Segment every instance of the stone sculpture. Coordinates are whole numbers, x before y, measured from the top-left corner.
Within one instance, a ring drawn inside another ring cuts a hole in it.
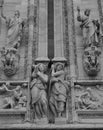
[[[99,57],[101,53],[101,50],[95,46],[90,46],[92,47],[89,47],[84,50],[83,59],[83,63],[84,69],[89,76],[96,76],[98,72],[99,72],[101,67],[100,66],[100,58]]]
[[[22,34],[24,25],[24,23],[20,17],[20,13],[19,10],[16,10],[13,17],[12,18],[8,18],[4,16],[3,11],[3,3],[0,7],[1,7],[1,17],[5,19],[7,27],[7,43],[9,47],[12,47],[17,49],[20,45],[21,43]]]
[[[49,101],[50,109],[51,110],[53,115],[55,116],[53,117],[62,117],[63,115],[63,113],[65,110],[67,98],[69,87],[70,84],[65,80],[64,64],[63,64],[59,62],[52,65],[51,79],[50,82],[50,91],[49,89],[50,93],[50,97]]]
[[[81,15],[80,10],[80,9],[81,8],[77,7],[78,14],[77,19],[80,23],[81,22],[80,28],[82,29],[83,33],[83,39],[84,47],[83,62],[84,69],[89,76],[96,76],[97,74],[100,70],[100,62],[99,57],[101,53],[100,47],[102,42],[102,36],[101,31],[100,24],[98,20],[94,20],[93,18],[93,21],[90,17],[90,9],[86,9],[84,12],[84,15]]]
[[[80,8],[79,7],[77,8],[78,14],[77,19],[80,23],[81,22],[80,28],[82,29],[83,33],[83,39],[84,47],[87,47],[92,45],[90,44],[97,46],[99,46],[100,45],[101,35],[100,25],[98,20],[94,20],[93,18],[93,21],[90,17],[90,9],[86,9],[84,12],[84,15],[81,15],[80,12]]]
[[[47,94],[46,92],[47,88],[48,76],[45,72],[46,70],[46,66],[42,63],[40,63],[36,65],[33,65],[32,79],[31,84],[31,90],[32,106],[34,111],[35,117],[35,118],[39,118],[39,119],[46,115],[47,117],[47,102],[48,104],[47,98]]]
[[[20,58],[19,54],[18,54],[16,49],[14,48],[7,48],[3,47],[1,51],[1,60],[3,64],[3,66],[2,67],[6,76],[13,76],[17,71],[19,67],[19,62]]]

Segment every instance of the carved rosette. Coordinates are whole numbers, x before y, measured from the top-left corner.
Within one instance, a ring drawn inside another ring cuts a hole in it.
[[[86,73],[90,76],[96,76],[98,72],[99,72],[101,67],[100,66],[100,57],[99,57],[101,53],[101,51],[98,47],[94,46],[89,46],[91,47],[87,47],[84,51],[83,58],[83,66]]]

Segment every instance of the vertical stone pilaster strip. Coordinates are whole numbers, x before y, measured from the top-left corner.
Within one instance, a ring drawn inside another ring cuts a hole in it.
[[[69,52],[70,66],[70,70],[71,84],[71,92],[72,98],[71,96],[72,102],[72,119],[74,123],[76,120],[75,106],[74,97],[75,99],[74,88],[74,82],[76,78],[75,62],[75,52],[76,54],[75,49],[75,35],[74,31],[75,33],[74,26],[75,26],[74,22],[74,18],[73,5],[73,0],[67,0],[68,12],[68,28],[69,42]]]
[[[30,121],[30,85],[31,77],[31,73],[32,69],[31,71],[32,63],[32,54],[33,40],[34,25],[34,0],[28,0],[28,10],[29,8],[28,12],[29,10],[28,14],[29,12],[28,17],[29,30],[29,34],[27,35],[29,35],[28,44],[28,57],[27,61],[28,59],[27,64],[27,74],[26,78],[29,83],[28,92],[28,96],[27,111],[27,115],[26,120],[29,121]]]
[[[48,19],[47,14],[47,0],[39,0],[39,34],[38,49],[38,55],[36,61],[48,61],[48,53],[47,55],[48,49],[48,42],[46,41],[48,41],[47,37],[48,39],[47,34],[47,30],[48,32],[47,27],[47,17]]]
[[[56,61],[60,60],[61,61],[65,61],[64,54],[63,38],[63,7],[62,9],[63,4],[62,0],[54,0],[54,59],[52,60]]]
[[[103,32],[103,13],[101,0],[97,0],[98,8],[100,21],[101,28],[102,34]]]

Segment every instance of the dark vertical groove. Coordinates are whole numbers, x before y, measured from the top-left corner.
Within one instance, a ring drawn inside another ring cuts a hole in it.
[[[53,57],[54,59],[54,0],[48,0],[48,58],[52,59]]]

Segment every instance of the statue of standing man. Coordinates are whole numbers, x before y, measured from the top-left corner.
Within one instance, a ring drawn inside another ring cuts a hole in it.
[[[85,10],[83,15],[81,15],[80,10],[79,6],[78,8],[77,6],[78,16],[77,14],[77,19],[80,23],[81,22],[80,26],[83,32],[83,38],[84,44],[85,46],[89,46],[93,43],[99,43],[99,39],[100,37],[99,38],[100,34],[100,25],[98,21],[99,20],[95,20],[91,19],[90,14],[90,9],[87,9]]]
[[[0,5],[1,9],[1,17],[5,19],[7,27],[7,44],[9,44],[9,47],[12,47],[16,49],[20,46],[22,34],[23,26],[23,22],[21,18],[20,19],[20,14],[19,10],[16,10],[13,17],[12,18],[8,18],[4,16],[3,11],[3,3]]]

